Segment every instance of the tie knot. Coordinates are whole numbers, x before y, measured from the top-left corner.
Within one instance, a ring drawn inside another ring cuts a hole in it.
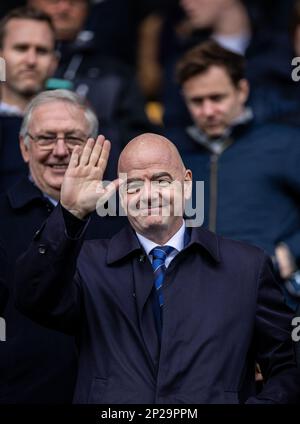
[[[172,246],[164,245],[166,246],[158,246],[152,249],[151,253],[153,257],[153,260],[158,259],[164,261],[165,261],[167,257],[174,249]]]

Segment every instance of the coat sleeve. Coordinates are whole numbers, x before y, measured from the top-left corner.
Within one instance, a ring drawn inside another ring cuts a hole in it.
[[[298,128],[289,129],[285,131],[285,137],[288,138],[288,143],[285,147],[282,157],[284,157],[284,165],[282,165],[281,186],[285,192],[287,197],[289,197],[294,203],[295,211],[298,211],[298,217],[300,216],[299,211],[300,185],[299,163],[300,159],[300,149],[298,143],[294,141],[300,138],[300,132]],[[284,242],[289,248],[297,262],[298,266],[300,266],[300,223],[290,234],[286,234],[279,242]],[[298,218],[298,224],[300,221]]]
[[[260,364],[265,381],[264,387],[258,396],[249,398],[247,403],[277,403],[281,404],[290,403],[298,403],[300,399],[300,374],[296,367],[294,347],[291,335],[293,328],[291,324],[293,317],[293,312],[285,305],[279,285],[275,279],[273,274],[271,260],[265,255],[260,273],[258,285],[257,306],[255,326],[254,340],[256,355],[256,360]]]
[[[28,249],[17,261],[15,273],[15,303],[17,308],[27,316],[42,325],[71,334],[76,334],[80,318],[81,300],[81,284],[80,277],[76,269],[77,258],[81,249],[86,223],[83,223],[82,231],[77,236],[72,238],[68,233],[62,207],[58,205],[48,219],[38,231]],[[70,229],[74,231],[74,227]]]

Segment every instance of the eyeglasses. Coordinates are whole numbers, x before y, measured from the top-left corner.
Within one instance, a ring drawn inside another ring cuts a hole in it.
[[[76,146],[81,146],[85,144],[86,140],[88,137],[85,139],[70,135],[70,136],[59,137],[56,135],[41,135],[33,136],[28,132],[27,131],[26,136],[28,136],[38,145],[40,149],[45,150],[52,150],[55,146],[56,145],[58,140],[60,139],[64,140],[64,142],[67,146],[69,150],[73,150]]]

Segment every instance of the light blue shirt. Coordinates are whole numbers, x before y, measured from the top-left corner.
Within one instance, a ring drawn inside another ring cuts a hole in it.
[[[171,246],[175,249],[167,256],[165,263],[166,269],[170,263],[181,250],[183,250],[184,246],[185,224],[184,220],[180,228],[165,245]],[[152,263],[153,259],[152,255],[150,253],[152,249],[158,246],[157,244],[136,232],[136,234],[140,243],[144,249],[151,263]]]
[[[0,115],[11,116],[17,116],[22,117],[23,115],[23,114],[22,110],[18,107],[14,105],[10,105],[4,102],[0,102]]]
[[[55,206],[57,206],[58,202],[59,201],[55,199],[48,195],[49,194],[43,193],[44,197],[45,197]]]
[[[53,198],[47,194],[43,192],[43,196],[49,200],[54,206],[54,207],[57,206],[58,202],[59,201]],[[28,177],[31,182],[35,185],[36,185],[31,175],[30,176],[30,173]]]

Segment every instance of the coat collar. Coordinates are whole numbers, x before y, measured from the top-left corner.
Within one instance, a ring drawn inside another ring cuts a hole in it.
[[[209,231],[202,227],[197,228],[192,228],[191,230],[190,241],[186,248],[190,247],[192,245],[196,245],[198,248],[206,250],[210,255],[216,262],[220,262],[219,240],[218,236],[214,233]]]
[[[108,246],[107,259],[107,263],[111,264],[120,260],[128,256],[134,252],[140,252],[141,254],[144,252],[136,236],[134,231],[128,223],[120,232],[119,232],[110,239]]]
[[[140,252],[140,260],[145,260],[145,253],[138,240],[133,229],[132,229],[129,224],[118,233],[109,241],[107,257],[107,263],[112,264],[129,256],[134,253]],[[188,249],[190,246],[195,245],[201,249],[205,249],[216,262],[220,262],[219,243],[218,237],[213,233],[203,228],[192,228],[191,230],[190,239],[184,250]]]
[[[231,126],[226,129],[224,133],[219,137],[215,139],[211,140],[201,129],[194,125],[189,126],[186,128],[186,132],[195,143],[205,148],[212,153],[219,154],[223,153],[224,150],[232,144],[238,135],[248,130],[253,123],[254,116],[250,107],[246,107],[240,115],[233,121]]]
[[[11,205],[12,209],[18,209],[22,208],[28,204],[38,199],[40,200],[44,200],[44,197],[41,191],[30,181],[28,177],[24,177],[19,181],[7,191],[7,195]]]

